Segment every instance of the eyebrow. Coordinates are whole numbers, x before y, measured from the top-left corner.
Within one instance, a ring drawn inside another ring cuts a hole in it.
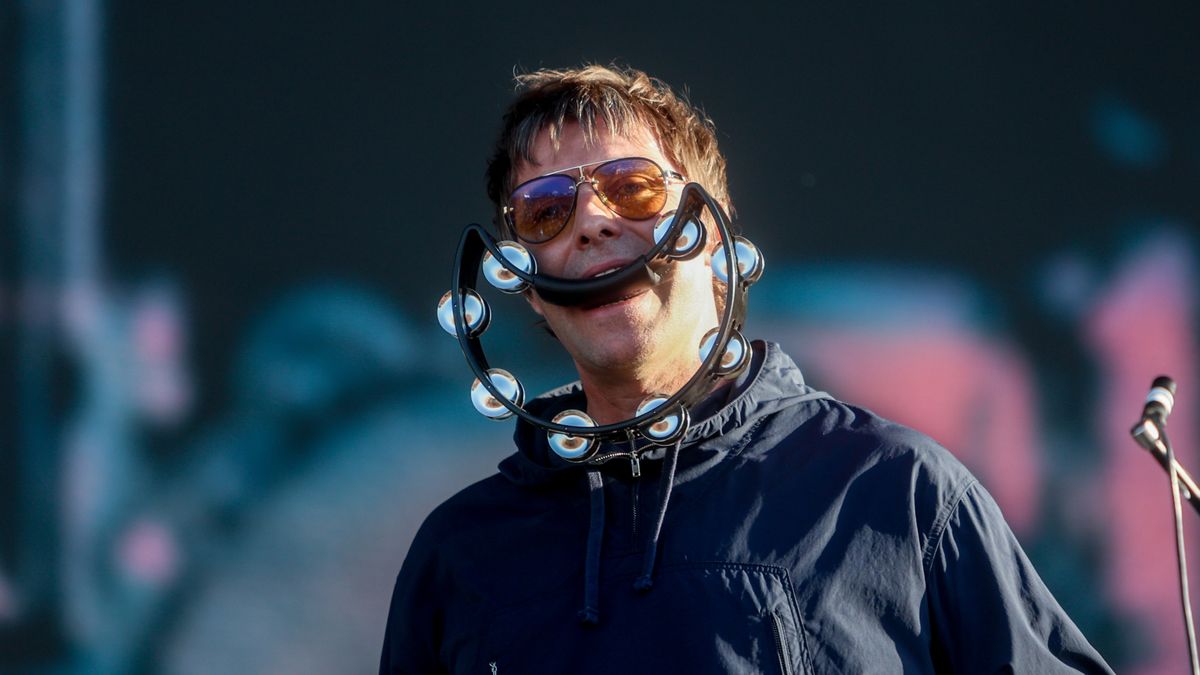
[[[579,169],[580,170],[586,167],[604,164],[609,162],[630,159],[643,159],[651,162],[657,166],[669,176],[680,179],[686,179],[685,175],[675,169],[663,166],[666,160],[661,161],[653,159],[649,157],[634,155],[627,156],[619,156],[559,169],[541,174],[525,180],[517,184],[518,186],[538,178],[560,175]]]

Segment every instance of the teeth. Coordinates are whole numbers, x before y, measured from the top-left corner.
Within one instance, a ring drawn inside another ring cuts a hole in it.
[[[614,273],[621,268],[617,267],[604,271],[603,271],[594,275],[593,278],[595,278],[607,275]]]
[[[630,293],[630,294],[613,299],[602,303],[593,307],[590,307],[590,309],[594,309],[620,303],[635,297],[638,293]]]

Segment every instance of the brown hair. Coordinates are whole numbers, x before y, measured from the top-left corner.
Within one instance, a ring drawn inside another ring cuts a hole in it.
[[[534,162],[531,151],[535,138],[543,129],[548,130],[552,144],[557,148],[564,125],[578,123],[587,144],[594,141],[599,120],[614,135],[628,136],[637,124],[644,125],[657,139],[664,153],[690,180],[700,183],[733,216],[726,176],[726,160],[718,149],[714,126],[709,118],[683,96],[676,95],[667,84],[633,68],[614,66],[586,65],[580,68],[559,70],[545,69],[515,76],[518,94],[504,114],[502,127],[486,171],[487,194],[499,212],[512,190],[517,165]],[[505,235],[509,235],[504,219],[497,217],[497,225]]]

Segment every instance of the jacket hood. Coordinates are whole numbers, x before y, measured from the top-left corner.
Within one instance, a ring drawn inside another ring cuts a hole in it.
[[[693,422],[682,443],[684,449],[702,443],[707,455],[724,456],[740,439],[740,435],[729,432],[753,423],[759,418],[812,399],[829,397],[807,385],[794,362],[776,343],[753,341],[753,360],[744,373],[729,386],[721,387],[692,409]],[[550,449],[545,431],[519,419],[514,435],[517,451],[499,464],[500,473],[515,484],[528,487],[548,484],[572,476],[586,469],[587,465],[573,464],[561,458]],[[527,409],[538,417],[549,418],[566,409],[586,410],[586,397],[577,381],[546,393],[529,402]],[[653,448],[644,451],[640,459],[652,461],[665,456],[665,449]],[[615,450],[628,450],[623,445]]]

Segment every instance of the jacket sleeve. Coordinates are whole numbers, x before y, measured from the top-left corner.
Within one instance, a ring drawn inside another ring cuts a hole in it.
[[[392,596],[379,668],[380,675],[443,673],[447,672],[439,660],[439,650],[443,621],[438,565],[426,522],[416,536],[398,575]]]
[[[1065,672],[1112,673],[1111,669],[1072,622],[1039,577],[1004,520],[997,505],[983,487],[972,481],[936,523],[926,561],[928,603],[933,630],[933,657],[940,671],[960,673],[1061,673]]]

